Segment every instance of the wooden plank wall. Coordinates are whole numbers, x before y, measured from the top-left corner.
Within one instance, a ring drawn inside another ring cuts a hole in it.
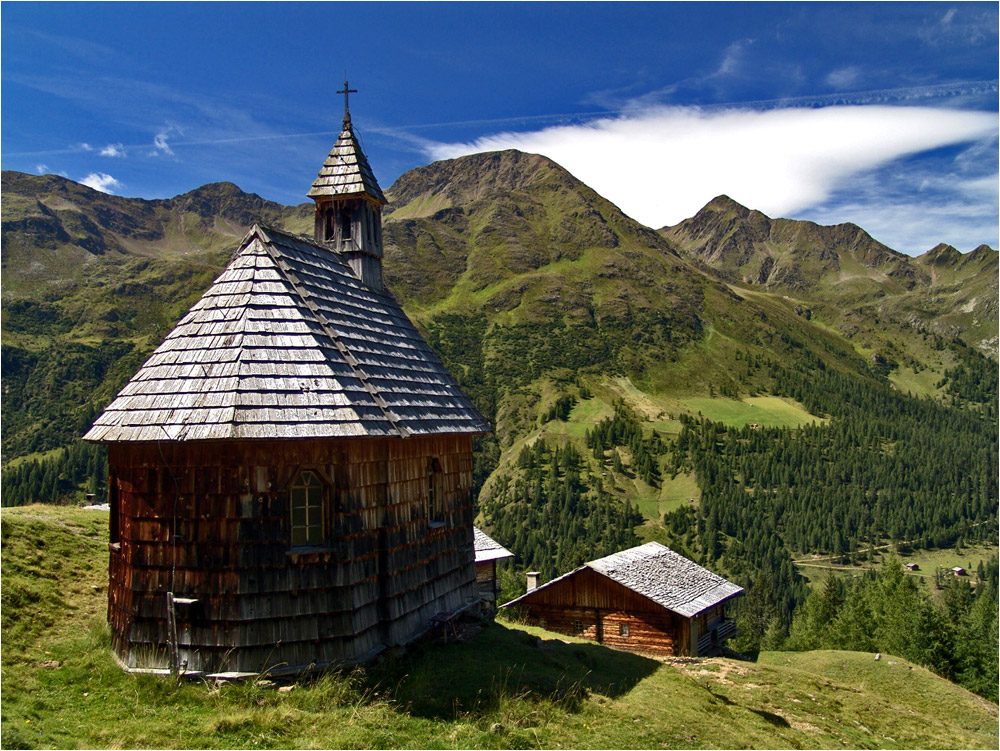
[[[456,609],[476,597],[471,504],[471,438],[464,435],[427,438],[111,445],[109,451],[110,478],[118,490],[120,548],[111,552],[108,616],[117,653],[132,667],[165,667],[166,591],[199,601],[178,610],[181,653],[191,671],[259,672],[271,667],[357,661],[386,645],[405,643],[422,631],[436,612]],[[315,469],[329,484],[326,546],[319,550],[290,550],[288,488],[302,469]],[[443,526],[429,529],[426,505],[426,471],[430,456],[436,456],[442,468],[446,515]]]

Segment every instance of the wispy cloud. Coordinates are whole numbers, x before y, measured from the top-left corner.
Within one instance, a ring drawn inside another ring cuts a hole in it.
[[[159,130],[154,137],[153,145],[154,149],[150,154],[152,156],[162,155],[171,156],[175,155],[167,140],[172,134],[180,130],[174,126],[168,126]]]
[[[78,181],[83,185],[104,193],[113,194],[124,186],[122,183],[110,175],[105,173],[91,173]]]
[[[917,32],[917,37],[933,48],[956,43],[973,46],[996,41],[996,4],[962,3],[958,6],[951,7],[935,20],[925,22]]]
[[[99,151],[100,156],[122,158],[126,156],[126,152],[124,146],[120,142],[115,144],[109,144]]]
[[[853,87],[860,80],[862,73],[861,69],[857,66],[848,66],[831,71],[826,77],[826,83],[837,89],[843,89]]]
[[[48,165],[44,164],[37,164],[35,167],[36,172],[40,175],[46,174],[48,171]]]
[[[773,216],[788,216],[825,202],[850,179],[901,158],[945,146],[996,137],[997,125],[994,114],[921,107],[848,106],[811,109],[776,109],[761,111],[737,109],[707,111],[695,108],[651,108],[630,115],[596,120],[587,124],[553,127],[531,132],[496,134],[469,143],[437,144],[426,150],[434,159],[450,158],[472,153],[512,148],[550,157],[640,222],[656,227],[672,224],[692,215],[716,195],[723,194]]]

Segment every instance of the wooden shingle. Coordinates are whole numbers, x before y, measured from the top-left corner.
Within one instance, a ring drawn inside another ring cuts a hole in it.
[[[350,119],[345,119],[342,130],[335,144],[321,168],[317,177],[307,195],[314,198],[324,196],[368,195],[383,205],[387,203],[353,131]]]
[[[244,239],[233,261],[160,345],[85,435],[86,440],[108,442],[127,441],[418,435],[440,433],[481,433],[490,429],[389,293],[373,290],[359,282],[338,254],[305,238],[255,225]]]

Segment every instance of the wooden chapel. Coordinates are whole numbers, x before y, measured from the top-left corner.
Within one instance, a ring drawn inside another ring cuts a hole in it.
[[[108,617],[116,656],[126,669],[233,675],[288,672],[363,661],[387,647],[404,644],[428,630],[432,617],[478,603],[472,520],[472,438],[491,429],[411,323],[382,281],[381,211],[386,201],[352,128],[345,81],[343,129],[308,194],[316,202],[313,239],[254,224],[231,262],[99,417],[84,439],[108,445],[111,524]]]

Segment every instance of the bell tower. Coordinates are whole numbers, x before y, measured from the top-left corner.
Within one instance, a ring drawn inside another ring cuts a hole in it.
[[[336,92],[345,96],[345,104],[342,130],[338,138],[307,195],[315,200],[314,240],[342,256],[362,282],[372,289],[380,291],[384,289],[382,274],[382,244],[381,211],[387,203],[354,133],[349,110],[349,94],[354,92],[345,80],[343,90]]]

